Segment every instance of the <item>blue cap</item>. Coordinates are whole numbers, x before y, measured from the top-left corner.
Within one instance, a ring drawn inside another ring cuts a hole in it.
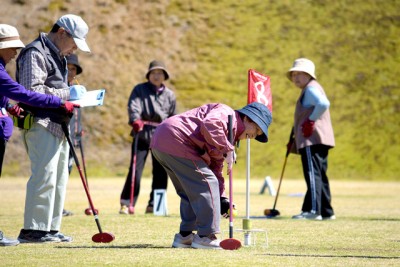
[[[268,142],[268,128],[270,124],[272,121],[272,114],[270,110],[264,105],[260,103],[256,102],[254,102],[247,105],[241,109],[236,111],[248,117],[260,127],[263,132],[263,134],[262,135],[258,135],[255,139],[260,142],[264,143]]]

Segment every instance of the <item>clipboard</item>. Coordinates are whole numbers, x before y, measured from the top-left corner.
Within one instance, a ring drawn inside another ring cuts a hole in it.
[[[104,99],[105,95],[105,89],[99,89],[97,90],[87,91],[81,99],[70,101],[73,103],[78,104],[82,107],[97,106],[102,106],[103,104]]]

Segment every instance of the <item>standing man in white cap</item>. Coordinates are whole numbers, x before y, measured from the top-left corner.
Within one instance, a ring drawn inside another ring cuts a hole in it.
[[[287,144],[293,148],[292,152],[301,155],[303,171],[307,186],[307,191],[304,200],[301,213],[292,217],[294,219],[327,220],[331,220],[336,218],[331,204],[331,196],[329,183],[327,174],[328,160],[328,151],[335,146],[334,136],[329,109],[330,103],[321,85],[317,82],[315,72],[315,65],[311,60],[304,58],[300,58],[295,60],[292,67],[287,73],[288,79],[293,82],[295,86],[301,90],[296,106],[294,117],[294,140],[292,144]]]
[[[19,33],[15,27],[5,24],[0,24],[0,107],[0,125],[2,125],[0,132],[0,177],[1,175],[3,161],[6,145],[13,132],[13,121],[7,113],[6,110],[12,115],[19,116],[23,110],[17,105],[12,105],[9,101],[10,98],[14,100],[39,107],[58,108],[63,108],[66,113],[72,113],[74,107],[80,107],[56,96],[42,94],[27,90],[23,86],[12,80],[5,68],[6,64],[10,62],[17,54],[18,49],[25,47],[19,37]],[[0,246],[8,246],[17,245],[19,241],[6,238],[0,230]]]
[[[61,124],[69,122],[69,117],[47,108],[35,108],[31,106],[20,105],[34,114],[34,122],[29,130],[24,130],[23,137],[27,152],[31,162],[31,169],[32,173],[27,184],[24,219],[24,226],[18,238],[21,243],[54,242],[70,242],[73,238],[63,235],[60,231],[68,177],[69,146],[63,132]],[[85,40],[89,29],[84,20],[78,16],[69,14],[61,17],[53,26],[49,33],[40,33],[39,37],[28,45],[21,52],[17,60],[17,80],[28,89],[45,94],[49,94],[72,100],[80,99],[86,91],[85,87],[80,85],[68,86],[67,76],[68,74],[66,56],[79,49],[85,52],[91,52]]]
[[[128,214],[128,207],[130,203],[133,157],[136,152],[137,158],[134,188],[134,207],[140,191],[140,182],[146,159],[150,150],[150,143],[154,132],[158,124],[170,117],[176,114],[176,98],[174,92],[165,85],[165,81],[170,78],[164,63],[158,60],[154,60],[150,62],[146,76],[147,82],[136,85],[132,91],[128,103],[128,123],[132,126],[131,135],[134,139],[138,138],[137,147],[135,149],[135,141],[132,142],[131,159],[128,173],[124,187],[121,193],[120,202],[121,205],[120,214]],[[163,168],[152,155],[152,173],[153,177],[152,184],[152,188],[145,213],[153,213],[154,189],[167,189],[168,178],[167,174]]]
[[[166,170],[181,200],[180,205],[180,211],[181,221],[179,231],[175,236],[171,247],[178,248],[221,249],[220,241],[215,235],[220,232],[220,214],[225,215],[226,210],[221,207],[222,202],[226,199],[223,172],[224,159],[229,166],[233,164],[234,145],[230,143],[228,136],[228,115],[232,116],[232,127],[234,143],[246,138],[255,139],[262,143],[268,142],[268,128],[272,120],[272,114],[266,106],[256,101],[238,110],[234,110],[226,105],[218,103],[207,104],[169,118],[162,123],[156,128],[150,146],[154,156]]]

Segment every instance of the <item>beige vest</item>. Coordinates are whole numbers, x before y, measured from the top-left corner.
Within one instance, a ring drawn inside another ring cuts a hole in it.
[[[330,147],[334,147],[335,145],[334,135],[332,126],[331,121],[329,109],[324,112],[321,117],[316,120],[314,124],[315,128],[312,134],[308,139],[303,136],[301,124],[309,117],[313,110],[313,107],[307,108],[303,107],[301,103],[306,87],[311,86],[317,88],[324,95],[326,95],[322,87],[316,80],[312,80],[307,85],[302,91],[300,96],[296,104],[296,108],[294,116],[294,127],[295,145],[295,149],[292,149],[291,153],[298,153],[298,150],[305,147],[318,144],[322,144]]]

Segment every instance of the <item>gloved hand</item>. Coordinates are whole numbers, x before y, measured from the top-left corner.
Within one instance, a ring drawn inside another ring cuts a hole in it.
[[[61,106],[63,108],[66,110],[67,114],[69,114],[73,113],[75,107],[76,108],[80,108],[80,105],[79,104],[75,104],[71,102],[67,101],[64,101],[63,99]]]
[[[311,136],[313,132],[315,127],[314,128],[315,121],[309,120],[311,119],[306,119],[302,125],[302,130],[304,138],[305,137],[309,137]]]
[[[233,165],[236,161],[236,154],[234,150],[232,151],[227,152],[227,154],[225,158],[225,160],[228,166],[228,173],[229,175],[229,170],[231,170]]]
[[[86,92],[86,88],[84,86],[80,85],[72,85],[74,86],[70,86],[70,99],[68,100],[78,100],[82,98]]]
[[[142,120],[139,119],[135,120],[132,124],[133,130],[136,134],[137,133],[143,130],[144,124]]]
[[[220,211],[221,215],[225,218],[229,218],[229,216],[228,212],[230,207],[230,203],[228,199],[224,197],[221,197],[220,200]],[[235,210],[235,206],[234,204],[232,205],[234,210]]]
[[[25,110],[18,105],[19,104],[11,105],[13,104],[9,104],[8,103],[7,108],[6,108],[10,115],[14,116],[15,117],[21,117],[19,116],[24,117],[20,115],[22,114],[21,113],[25,112],[23,111]]]

